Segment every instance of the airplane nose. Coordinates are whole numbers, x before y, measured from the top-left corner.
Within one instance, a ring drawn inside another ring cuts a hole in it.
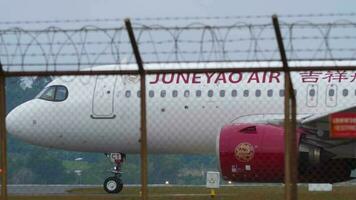
[[[34,100],[30,100],[18,106],[11,111],[6,117],[6,126],[7,132],[18,139],[31,144],[46,146],[51,146],[57,140],[51,140],[51,134],[45,134],[47,129],[39,125],[38,121],[46,117],[47,116],[43,116],[43,112],[37,112],[40,111],[38,105]]]
[[[6,117],[6,128],[7,132],[15,136],[19,137],[23,134],[21,134],[21,129],[19,124],[19,120],[21,120],[20,114],[22,114],[18,111],[20,110],[20,106],[11,111]]]
[[[6,127],[7,133],[8,133],[20,139],[26,140],[30,139],[29,137],[30,132],[28,124],[29,124],[29,117],[27,116],[30,116],[29,109],[27,109],[29,101],[25,103],[20,105],[13,109],[6,117]]]

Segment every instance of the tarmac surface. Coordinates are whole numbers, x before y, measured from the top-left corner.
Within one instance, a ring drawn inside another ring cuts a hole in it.
[[[9,195],[64,195],[69,194],[68,190],[74,189],[91,188],[101,188],[103,185],[47,185],[27,184],[22,185],[8,185],[8,191]],[[225,185],[227,186],[250,187],[270,186],[275,187],[283,187],[283,184],[277,183],[249,183],[245,184],[241,183],[243,184],[239,184]],[[205,187],[205,185],[174,185],[154,184],[150,184],[149,187],[163,187],[176,186],[197,187]],[[356,185],[356,182],[347,182],[345,183],[341,183],[333,184],[333,186],[349,186]],[[138,187],[141,185],[125,185],[125,187]]]
[[[29,184],[26,184],[22,185],[8,185],[8,194],[11,195],[62,195],[69,194],[68,190],[74,189],[91,188],[100,188],[104,186],[100,185],[47,185]],[[175,185],[155,184],[150,184],[149,187],[162,187],[177,186],[198,187],[205,187],[205,185]],[[255,184],[241,184],[242,187],[243,186],[282,186],[282,184],[271,184],[267,183],[263,184],[257,184],[259,183]],[[138,187],[141,185],[137,185],[131,184],[133,185],[125,185],[125,187]],[[234,184],[235,186],[240,184]]]
[[[27,185],[8,185],[8,193],[11,195],[53,195],[64,194],[68,194],[68,192],[66,191],[73,189],[85,188],[102,187],[99,185],[29,185],[25,184]]]

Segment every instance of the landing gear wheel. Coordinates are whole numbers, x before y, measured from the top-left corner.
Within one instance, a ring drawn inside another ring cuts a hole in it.
[[[114,177],[108,177],[104,182],[104,190],[108,193],[117,193],[121,192],[123,188],[123,184],[121,180],[117,177],[113,176]]]

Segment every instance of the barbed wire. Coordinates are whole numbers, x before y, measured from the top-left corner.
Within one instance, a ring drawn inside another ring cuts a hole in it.
[[[215,25],[203,23],[194,23],[183,26],[150,25],[139,23],[134,23],[134,29],[144,62],[151,63],[191,62],[266,61],[280,61],[279,52],[272,24],[268,23],[255,24],[242,22],[237,22],[227,25]],[[79,28],[62,28],[52,26],[44,29],[30,30],[18,27],[0,30],[0,60],[5,69],[10,70],[15,68],[19,70],[33,69],[35,64],[42,70],[61,70],[61,65],[72,66],[75,70],[105,64],[123,64],[135,62],[130,43],[126,30],[123,26],[119,27],[110,27],[86,26]],[[344,20],[339,20],[334,22],[318,23],[307,21],[300,21],[292,23],[286,22],[281,22],[281,29],[283,33],[287,56],[291,60],[355,60],[356,52],[355,42],[356,38],[356,23]]]
[[[272,15],[241,15],[237,16],[196,16],[174,17],[147,17],[131,18],[131,20],[139,22],[146,21],[181,21],[190,20],[190,21],[194,20],[198,21],[207,20],[229,20],[252,19],[269,19]],[[91,23],[114,22],[120,22],[124,20],[124,18],[90,18],[85,19],[66,19],[44,20],[28,20],[6,21],[0,21],[0,25],[13,25],[34,24],[49,24],[82,23]],[[351,12],[349,13],[321,13],[299,14],[282,14],[278,16],[281,18],[305,18],[328,17],[352,17],[356,16],[356,13]]]

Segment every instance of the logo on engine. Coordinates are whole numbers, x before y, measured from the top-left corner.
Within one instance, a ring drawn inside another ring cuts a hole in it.
[[[254,147],[249,143],[240,143],[240,144],[236,146],[235,151],[234,151],[236,159],[240,161],[241,162],[248,162],[253,159],[255,152]]]

